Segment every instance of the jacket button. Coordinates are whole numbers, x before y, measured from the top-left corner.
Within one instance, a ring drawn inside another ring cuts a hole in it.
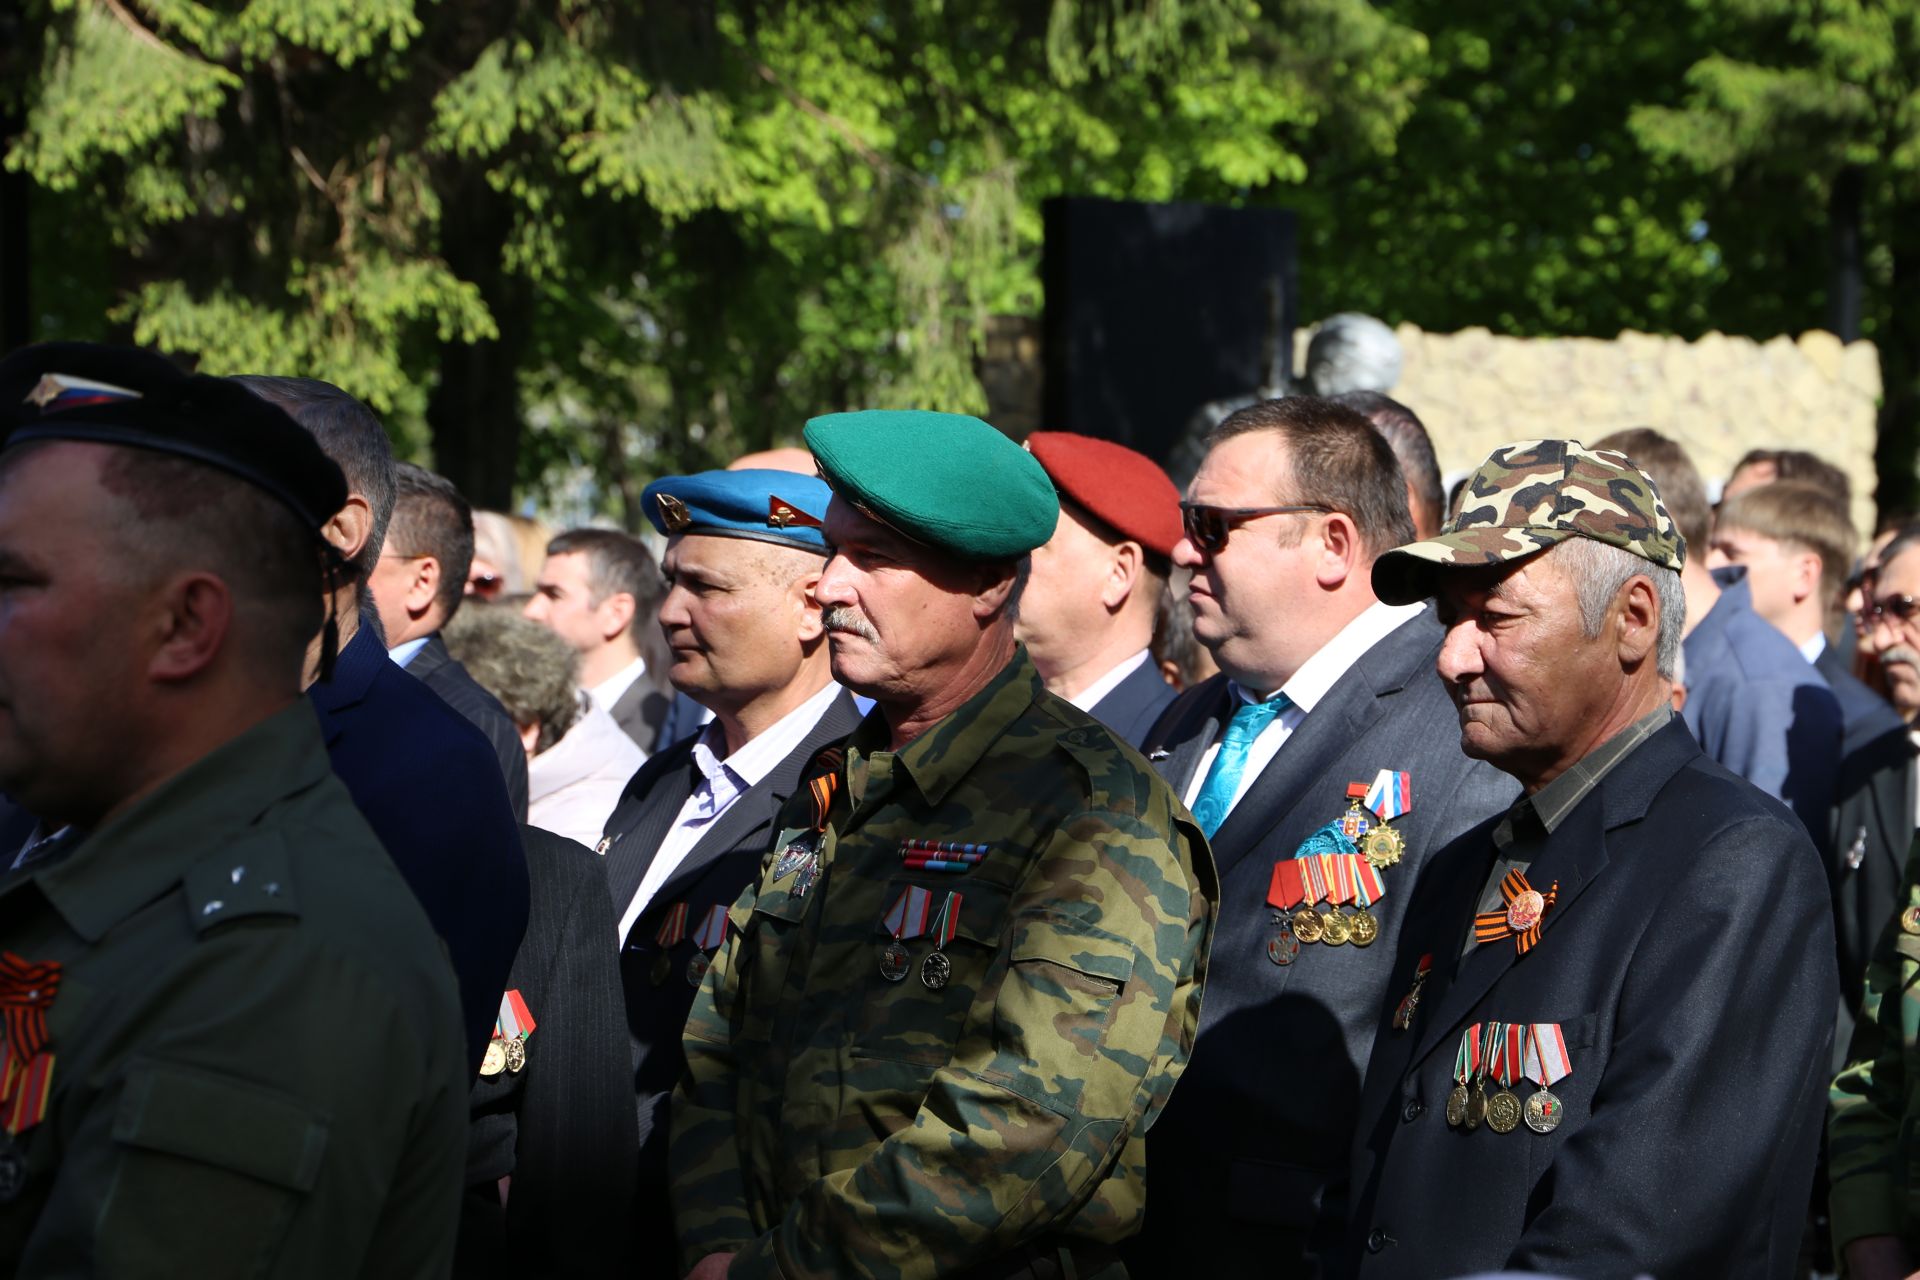
[[[1395,1243],[1395,1239],[1384,1229],[1375,1227],[1368,1235],[1366,1245],[1369,1252],[1377,1254],[1383,1251],[1387,1247]]]
[[[1420,1101],[1410,1099],[1405,1103],[1402,1113],[1403,1122],[1411,1123],[1418,1119],[1424,1112],[1424,1106]]]

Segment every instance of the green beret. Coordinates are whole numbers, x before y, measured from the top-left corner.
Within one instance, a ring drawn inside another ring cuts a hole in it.
[[[986,422],[972,416],[913,410],[875,410],[824,415],[806,422],[803,437],[833,492],[864,514],[917,542],[972,561],[1016,559],[1050,540],[1056,527],[1059,507],[1055,488],[1038,460]]]

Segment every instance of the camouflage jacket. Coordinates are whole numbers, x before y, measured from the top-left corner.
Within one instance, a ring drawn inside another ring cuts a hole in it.
[[[1038,1239],[1115,1241],[1137,1231],[1144,1209],[1144,1134],[1172,1091],[1193,1043],[1218,892],[1211,857],[1187,810],[1137,753],[1043,687],[1023,649],[982,692],[897,754],[889,750],[883,717],[870,714],[839,756],[830,751],[808,776],[837,775],[812,884],[780,851],[815,828],[814,787],[796,792],[759,879],[730,910],[728,936],[692,1009],[684,1040],[689,1070],[673,1103],[673,1198],[686,1261],[738,1249],[731,1277],[926,1277],[955,1275]],[[899,981],[882,976],[888,910],[914,885],[931,890],[933,908],[960,894],[947,986],[935,990],[922,980],[931,937],[905,941],[911,968]],[[985,859],[960,874],[904,869],[900,842],[909,838],[985,845]]]
[[[1920,942],[1920,845],[1909,852],[1906,874],[1895,900],[1898,912],[1884,928],[1867,970],[1865,996],[1848,1054],[1848,1065],[1833,1082],[1828,1135],[1832,1239],[1837,1252],[1859,1237],[1890,1234],[1902,1237],[1910,1249],[1920,1248],[1920,1183],[1915,1164],[1920,1158],[1914,1130],[1920,1123]]]

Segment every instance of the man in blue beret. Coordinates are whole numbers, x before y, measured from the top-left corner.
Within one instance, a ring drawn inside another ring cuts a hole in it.
[[[0,1271],[9,1275],[201,1273],[284,1277],[445,1275],[451,1262],[466,1131],[467,1076],[455,976],[425,914],[338,777],[301,686],[310,643],[323,629],[323,585],[339,565],[321,531],[349,499],[340,469],[284,413],[227,380],[187,376],[153,353],[82,344],[46,344],[0,360],[0,790],[40,817],[48,838],[0,853],[0,1005]]]
[[[823,529],[832,554],[813,592],[823,609],[835,679],[878,703],[846,742],[816,754],[784,809],[757,881],[733,906],[683,1036],[689,1071],[673,1103],[673,1199],[684,1257],[698,1279],[875,1275],[1124,1275],[1110,1247],[1140,1226],[1144,1134],[1174,1086],[1194,1034],[1217,891],[1211,862],[1189,814],[1143,759],[1096,721],[1048,692],[1012,630],[1029,553],[1054,533],[1058,499],[1040,463],[983,421],[958,415],[903,411],[836,414],[808,422],[804,437],[833,493]]]
[[[667,1101],[685,1066],[679,1040],[700,976],[725,935],[725,910],[753,879],[777,817],[816,751],[850,733],[859,718],[851,697],[833,681],[815,587],[827,558],[822,523],[831,493],[820,479],[784,471],[745,470],[662,478],[642,493],[643,510],[668,541],[662,565],[669,586],[657,617],[674,662],[667,674],[677,689],[714,713],[706,728],[649,759],[628,784],[600,842],[619,921],[623,986],[632,1041],[642,1146],[635,1238],[651,1260],[671,1266],[671,1213],[667,1192]]]

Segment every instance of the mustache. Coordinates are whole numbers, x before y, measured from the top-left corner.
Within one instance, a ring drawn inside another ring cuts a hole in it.
[[[1901,664],[1920,668],[1920,652],[1905,644],[1895,644],[1877,654],[1877,659],[1882,666]]]
[[[840,632],[851,633],[871,643],[879,643],[880,639],[876,631],[868,621],[849,606],[838,605],[829,607],[822,613],[822,624],[829,633]]]

